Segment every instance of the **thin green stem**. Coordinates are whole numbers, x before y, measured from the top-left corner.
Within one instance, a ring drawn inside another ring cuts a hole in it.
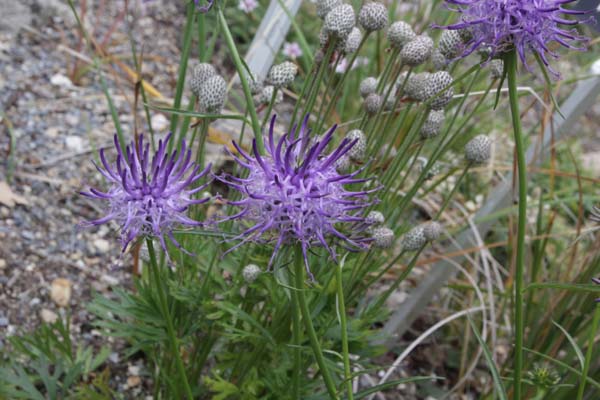
[[[600,304],[597,304],[595,310],[592,323],[590,329],[587,349],[584,363],[584,367],[582,372],[580,384],[578,389],[578,393],[577,400],[582,400],[585,390],[585,386],[593,354],[594,343],[595,337],[600,321]]]
[[[192,392],[185,372],[185,368],[179,351],[179,347],[168,305],[163,284],[164,283],[160,276],[152,239],[148,238],[146,241],[150,259],[151,274],[154,279],[159,298],[160,306],[162,310],[163,318],[165,319],[167,327],[167,332],[172,349],[173,355],[175,359],[177,367],[179,373],[188,399],[192,400],[193,398]]]
[[[518,224],[516,258],[515,289],[515,346],[514,369],[514,399],[522,399],[522,378],[524,325],[523,312],[523,292],[525,261],[525,239],[527,204],[527,175],[524,142],[519,107],[517,87],[517,58],[516,51],[514,50],[507,54],[505,61],[508,72],[508,79],[509,95],[517,159],[518,185],[519,190],[518,215]]]
[[[333,399],[338,399],[335,384],[328,369],[327,369],[321,347],[313,325],[309,308],[306,299],[304,288],[304,263],[302,251],[299,247],[295,253],[294,261],[295,269],[295,287],[298,297],[298,301],[300,310],[313,352],[322,375],[329,395]]]
[[[226,43],[233,59],[234,64],[240,80],[246,100],[246,106],[250,114],[253,130],[255,137],[258,150],[261,154],[264,154],[264,145],[262,133],[260,128],[260,124],[247,78],[247,73],[235,44],[235,41],[230,31],[221,7],[217,8],[217,15],[224,34]]]
[[[341,328],[342,351],[344,366],[344,376],[346,383],[347,392],[348,396],[348,400],[353,400],[352,374],[350,366],[349,350],[348,341],[347,326],[344,296],[343,280],[342,273],[342,263],[338,263],[336,270],[336,274],[338,310]]]
[[[292,303],[292,313],[293,323],[292,327],[294,351],[293,355],[294,357],[294,365],[292,373],[292,398],[296,400],[300,400],[300,374],[302,362],[301,355],[301,325],[299,307],[298,294],[293,290],[291,291]]]
[[[186,24],[184,30],[184,35],[182,51],[179,66],[178,77],[175,94],[173,108],[180,109],[184,86],[185,86],[185,80],[189,56],[191,48],[193,28],[194,26],[195,6],[192,1],[187,7],[187,13]],[[177,114],[173,113],[171,117],[170,126],[170,131],[175,135],[179,117]],[[168,149],[170,153],[172,147],[173,141],[170,141]]]

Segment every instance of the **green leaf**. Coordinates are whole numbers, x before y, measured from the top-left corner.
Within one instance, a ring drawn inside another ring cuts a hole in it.
[[[500,375],[497,369],[489,348],[481,337],[470,315],[467,314],[468,319],[472,329],[479,343],[482,348],[491,373],[493,378],[495,388],[498,395],[500,399],[505,400],[508,398],[504,387],[501,380]]]
[[[600,293],[600,286],[593,284],[572,284],[553,282],[546,283],[533,283],[528,285],[524,290],[524,292],[529,290],[540,289],[555,289],[571,291],[579,292],[583,292]]]
[[[552,323],[560,329],[564,334],[573,347],[581,366],[582,371],[584,367],[584,356],[580,348],[577,344],[573,337],[559,324],[556,321],[552,320]]]
[[[243,114],[209,114],[191,111],[180,109],[179,108],[163,107],[155,105],[149,104],[145,104],[150,108],[157,111],[178,115],[185,116],[194,117],[204,119],[229,119],[246,121],[246,123],[250,123]]]

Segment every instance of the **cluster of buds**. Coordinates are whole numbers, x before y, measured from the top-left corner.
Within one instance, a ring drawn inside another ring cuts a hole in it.
[[[443,228],[441,224],[435,221],[430,221],[419,225],[411,229],[404,235],[401,243],[403,251],[411,252],[412,251],[417,251],[424,247],[428,243],[439,239],[443,231]]]
[[[191,90],[198,99],[201,112],[214,113],[219,113],[226,101],[227,89],[227,84],[225,80],[222,76],[218,75],[214,67],[210,64],[204,63],[200,63],[193,68],[190,84]]]

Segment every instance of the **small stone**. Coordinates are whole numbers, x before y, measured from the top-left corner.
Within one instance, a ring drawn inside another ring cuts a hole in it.
[[[129,376],[126,383],[128,388],[132,388],[140,385],[141,383],[141,378],[138,376]]]
[[[59,127],[50,127],[45,130],[45,135],[50,138],[55,138],[59,136],[60,131]]]
[[[110,242],[104,239],[100,238],[93,240],[93,244],[96,249],[97,249],[99,253],[108,253],[111,247]]]
[[[71,150],[78,152],[82,152],[84,147],[82,138],[78,136],[70,135],[71,136],[66,136],[65,141],[66,146]]]
[[[58,314],[48,309],[45,308],[40,311],[40,316],[43,322],[48,323],[46,324],[51,324],[55,323],[58,319]]]
[[[5,260],[0,258],[0,270],[6,268],[7,264]]]
[[[52,85],[70,88],[70,87],[74,86],[72,82],[69,78],[64,75],[60,74],[55,74],[50,78],[50,82]]]
[[[0,328],[1,328],[5,327],[9,325],[9,322],[8,318],[4,317],[0,317]]]
[[[152,116],[151,121],[152,126],[155,131],[162,131],[166,129],[169,125],[169,121],[168,120],[164,115],[159,113]]]
[[[53,301],[60,307],[66,307],[69,303],[71,296],[71,283],[68,279],[62,278],[58,278],[52,281],[51,286],[50,296]]]

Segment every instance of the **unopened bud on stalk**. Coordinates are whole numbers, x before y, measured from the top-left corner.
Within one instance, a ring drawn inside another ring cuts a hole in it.
[[[451,75],[446,71],[439,71],[430,75],[426,82],[424,89],[425,93],[427,99],[431,99],[429,106],[432,110],[442,110],[452,100],[454,93],[454,88],[450,86],[454,81]],[[447,87],[449,87],[444,93],[439,93]]]
[[[191,90],[198,98],[201,86],[206,80],[218,74],[215,69],[211,64],[205,63],[200,63],[195,66],[192,71],[192,76],[190,82]]]
[[[423,101],[427,99],[427,94],[426,89],[427,83],[431,74],[427,72],[422,72],[410,76],[404,87],[404,95],[412,99],[419,101]],[[402,84],[403,80],[399,80],[398,85]]]
[[[421,137],[424,139],[430,139],[436,137],[439,133],[445,121],[445,114],[443,110],[432,110],[427,117],[421,129]]]
[[[448,64],[448,60],[446,58],[440,51],[437,47],[433,52],[431,58],[432,63],[434,70],[439,71],[445,70]]]
[[[471,139],[465,146],[465,156],[466,160],[470,162],[479,164],[487,162],[491,156],[491,142],[490,138],[484,135],[478,135]]]
[[[389,27],[387,35],[390,43],[393,48],[400,50],[408,43],[416,37],[415,33],[410,25],[403,21],[395,22]]]
[[[367,113],[367,114],[372,115],[376,114],[381,108],[382,106],[382,99],[380,95],[376,93],[372,93],[365,98],[364,103],[364,108]]]
[[[367,140],[365,135],[362,130],[357,129],[349,131],[346,137],[348,139],[351,141],[357,141],[354,145],[347,153],[351,160],[358,161],[362,161],[365,156],[367,144]]]
[[[383,214],[381,212],[377,211],[370,211],[367,216],[365,220],[367,224],[372,225],[381,225],[385,223],[385,218]]]
[[[438,47],[440,51],[440,53],[444,55],[446,59],[451,60],[459,56],[462,50],[463,43],[459,32],[455,30],[444,30],[441,35]]]
[[[367,77],[360,83],[359,87],[360,95],[364,98],[371,94],[375,93],[377,88],[377,83],[378,85],[377,79],[374,77]]]
[[[358,19],[360,25],[368,32],[380,30],[386,26],[388,22],[388,11],[385,6],[381,3],[377,2],[366,2],[361,8],[359,12]]]
[[[388,248],[392,246],[394,242],[394,232],[390,229],[386,227],[377,227],[372,230],[373,243],[375,247],[384,249]]]
[[[261,274],[261,270],[257,265],[253,264],[249,264],[243,268],[242,273],[243,278],[246,283],[251,284],[256,281],[256,280],[259,276]]]
[[[425,236],[423,226],[420,225],[408,231],[404,236],[402,240],[402,247],[403,251],[417,251],[428,242]]]
[[[356,52],[362,40],[362,35],[361,31],[357,28],[353,27],[350,33],[347,37],[344,44],[344,53],[349,54]]]
[[[403,63],[409,66],[414,67],[422,64],[430,58],[433,51],[434,44],[432,39],[428,36],[424,35],[419,35],[405,45],[402,49],[400,55]]]
[[[343,4],[342,0],[318,0],[316,4],[318,17],[322,19],[325,19],[326,15],[334,8],[342,4]]]
[[[207,79],[200,87],[198,97],[201,110],[206,112],[215,113],[219,113],[225,103],[227,91],[227,83],[220,75],[216,75]]]
[[[259,95],[255,96],[255,102],[257,105],[268,104],[271,102],[275,88],[269,85],[270,86],[265,86]],[[283,99],[283,93],[278,90],[276,95],[274,104],[280,103]]]
[[[281,88],[289,86],[294,80],[298,72],[297,66],[293,63],[289,61],[286,61],[282,63],[273,66],[270,71],[267,78],[267,82],[271,85],[277,88]]]
[[[334,8],[326,14],[324,25],[325,31],[331,36],[343,40],[349,35],[355,25],[356,20],[354,11],[351,5],[343,4]]]
[[[498,79],[502,78],[504,71],[504,64],[503,60],[499,59],[494,59],[490,61],[489,66],[490,67],[491,75],[494,79]]]
[[[432,241],[438,240],[441,235],[443,231],[443,227],[442,226],[439,222],[435,221],[431,221],[427,223],[426,223],[423,228],[423,232],[426,239],[431,242]]]

